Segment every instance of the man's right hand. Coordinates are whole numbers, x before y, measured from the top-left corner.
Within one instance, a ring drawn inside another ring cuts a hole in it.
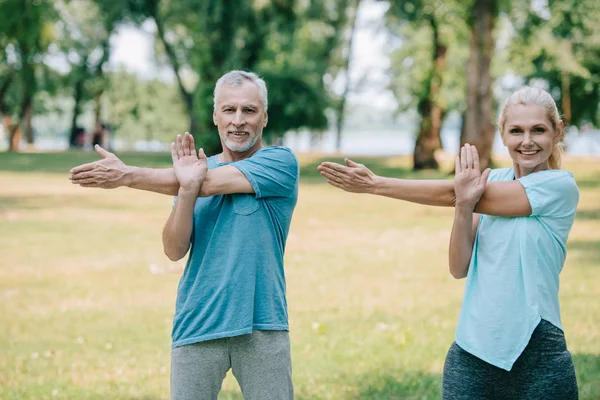
[[[180,186],[180,191],[193,192],[196,197],[206,177],[208,168],[207,163],[207,158],[202,148],[198,150],[198,154],[196,154],[194,140],[192,135],[186,132],[183,137],[178,135],[175,143],[171,143],[171,152],[175,174]]]
[[[102,158],[101,160],[94,162],[81,165],[71,169],[69,177],[73,184],[77,184],[83,187],[93,187],[107,189],[111,189],[123,186],[127,186],[127,175],[129,171],[129,167],[122,162],[117,156],[96,144],[95,150]]]

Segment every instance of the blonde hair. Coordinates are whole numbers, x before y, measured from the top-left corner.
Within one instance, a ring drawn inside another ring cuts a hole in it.
[[[508,108],[513,105],[537,105],[545,108],[547,112],[547,116],[554,130],[559,129],[561,120],[555,101],[549,93],[542,89],[525,86],[512,94],[506,101],[504,105],[498,121],[498,127],[501,133],[504,131],[504,126],[506,122],[506,116]],[[563,142],[557,142],[554,146],[551,154],[548,160],[550,169],[560,169],[564,147]]]

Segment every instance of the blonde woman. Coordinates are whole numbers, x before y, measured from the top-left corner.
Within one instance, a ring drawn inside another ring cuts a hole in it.
[[[574,367],[565,341],[559,310],[559,278],[566,256],[566,242],[574,220],[580,192],[571,173],[560,169],[563,126],[555,103],[548,92],[527,86],[511,95],[504,105],[498,124],[502,139],[513,161],[513,167],[480,172],[477,152],[474,146],[465,145],[456,161],[456,175],[454,181],[401,180],[377,176],[364,166],[346,159],[346,165],[325,162],[318,168],[331,185],[350,192],[376,194],[423,204],[455,207],[455,215],[449,247],[450,272],[456,279],[467,278],[462,306],[454,341],[446,357],[443,376],[443,399],[578,399],[578,393]]]

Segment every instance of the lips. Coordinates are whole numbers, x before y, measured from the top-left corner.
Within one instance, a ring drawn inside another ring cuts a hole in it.
[[[540,150],[532,150],[526,151],[522,150],[522,151],[517,150],[520,154],[527,155],[533,155],[537,154]]]

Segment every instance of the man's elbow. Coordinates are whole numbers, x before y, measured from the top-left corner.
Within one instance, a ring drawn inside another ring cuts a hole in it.
[[[450,274],[456,279],[462,279],[466,278],[468,273],[468,269],[451,268],[453,267],[451,265],[450,267]]]
[[[166,248],[164,250],[165,255],[172,261],[175,262],[180,260],[184,257],[187,252],[188,251],[183,252],[178,249],[175,249],[175,250]]]

